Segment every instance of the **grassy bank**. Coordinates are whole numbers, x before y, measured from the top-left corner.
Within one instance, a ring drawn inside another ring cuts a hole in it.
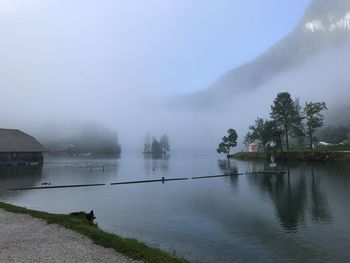
[[[315,151],[310,150],[302,151],[293,150],[289,152],[278,153],[274,154],[276,161],[281,160],[304,161],[317,161],[338,162],[350,162],[350,152],[326,151],[319,151],[321,150]],[[240,152],[233,155],[232,154],[232,158],[242,160],[269,160],[270,154],[264,152],[254,153],[244,152]]]
[[[269,157],[268,156],[266,153],[262,152],[255,153],[245,152],[238,152],[232,155],[231,154],[231,158],[235,159],[244,160],[265,160]]]
[[[144,262],[155,263],[184,263],[188,262],[187,260],[178,258],[156,248],[152,248],[134,239],[127,238],[123,238],[113,234],[105,232],[99,229],[97,225],[89,222],[84,213],[78,213],[66,215],[64,214],[54,214],[23,208],[0,202],[0,208],[10,212],[31,215],[31,216],[45,220],[48,224],[57,224],[77,232],[86,236],[93,240],[97,244],[107,248],[111,248],[133,259],[140,260]]]

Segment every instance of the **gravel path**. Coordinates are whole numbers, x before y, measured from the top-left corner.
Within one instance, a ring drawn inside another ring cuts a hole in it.
[[[112,262],[123,263],[136,263],[137,261],[132,260],[121,254],[117,253],[113,250],[104,248],[96,245],[89,239],[82,235],[54,224],[48,224],[44,221],[40,219],[34,218],[28,215],[10,213],[0,209],[0,262],[24,262],[28,263],[35,262],[56,263],[69,262],[90,263],[88,262],[108,263]]]

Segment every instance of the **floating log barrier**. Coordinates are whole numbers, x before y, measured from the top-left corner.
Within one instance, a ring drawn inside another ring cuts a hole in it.
[[[132,184],[147,183],[162,182],[162,180],[161,179],[157,179],[155,180],[148,180],[136,181],[120,182],[114,183],[110,183],[110,185],[119,185]]]
[[[243,175],[243,173],[239,173],[235,174],[216,175],[210,176],[203,176],[188,178],[185,177],[181,178],[173,178],[165,179],[167,178],[163,177],[160,179],[148,180],[132,181],[120,182],[110,183],[110,185],[123,185],[134,184],[149,183],[153,183],[160,182],[164,184],[165,182],[178,181],[183,181],[191,179],[195,180],[202,179],[216,178],[223,177],[228,177],[232,176]],[[17,188],[7,189],[8,191],[27,190],[32,190],[49,189],[68,188],[89,187],[100,186],[104,186],[107,184],[102,183],[100,184],[89,184],[69,185],[49,186],[31,187],[25,188],[27,187]],[[262,173],[260,172],[255,172],[258,173]],[[249,174],[253,174],[255,173],[251,173]],[[248,174],[250,173],[245,173]]]
[[[109,185],[119,185],[132,184],[149,183],[161,182],[163,183],[167,181],[181,181],[190,179],[188,178],[175,178],[165,179],[163,176],[162,179],[148,180],[134,181],[122,182],[112,183]]]
[[[218,175],[210,176],[206,176],[192,177],[191,179],[197,180],[198,179],[208,179],[212,178],[227,177],[239,175],[244,175],[241,173],[237,173],[239,174],[232,174]]]
[[[107,184],[81,184],[79,185],[69,185],[51,186],[47,186],[35,187],[25,188],[27,187],[21,188],[17,188],[7,189],[8,191],[25,190],[31,190],[48,189],[52,189],[65,188],[69,188],[86,187],[100,186],[104,186]]]
[[[256,172],[253,172],[245,173],[246,175],[259,174],[275,174],[279,175],[284,174],[287,172],[285,171],[260,171]]]
[[[182,181],[190,179],[188,178],[172,178],[168,179],[163,180],[165,181]]]
[[[244,173],[247,175],[261,174],[263,172],[247,172],[249,173]]]

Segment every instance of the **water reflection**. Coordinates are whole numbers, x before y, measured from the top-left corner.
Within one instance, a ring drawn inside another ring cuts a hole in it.
[[[349,210],[350,166],[347,164],[330,165],[321,163],[291,163],[280,165],[277,169],[284,169],[286,174],[245,174],[247,172],[273,169],[261,162],[217,161],[216,157],[204,156],[189,158],[173,154],[170,159],[162,159],[139,155],[123,157],[119,160],[105,159],[96,160],[47,158],[42,173],[3,172],[0,168],[0,186],[6,181],[11,181],[18,186],[28,179],[28,186],[37,186],[44,182],[50,182],[54,185],[106,183],[106,187],[67,189],[39,190],[7,192],[0,200],[29,208],[58,213],[95,209],[99,224],[103,229],[128,237],[134,237],[153,246],[158,246],[169,251],[176,250],[179,255],[187,258],[193,262],[326,262],[350,262],[350,255],[348,245],[350,241]],[[163,184],[143,184],[116,186],[109,186],[109,182],[119,182],[145,179],[148,173],[152,179],[206,175],[226,174],[230,176],[196,180],[177,181]],[[100,168],[105,164],[105,172]],[[236,175],[237,171],[243,175]]]
[[[304,223],[309,218],[316,223],[328,223],[332,222],[332,216],[328,206],[327,196],[325,192],[322,191],[321,184],[321,178],[317,176],[314,168],[310,168],[306,166],[296,167],[285,166],[286,174],[252,174],[247,177],[251,184],[258,185],[260,190],[268,193],[275,207],[276,215],[286,232],[297,232],[299,225]]]
[[[312,173],[311,194],[311,204],[312,220],[315,222],[325,223],[333,221],[332,220],[332,216],[329,209],[327,197],[322,191],[321,187],[320,178],[315,174],[315,170],[316,169],[312,168],[311,173]]]
[[[0,197],[2,197],[4,193],[4,190],[14,188],[20,188],[33,187],[37,185],[41,181],[42,175],[42,166],[15,166],[13,167],[0,167]]]
[[[222,173],[226,175],[231,175],[225,178],[228,180],[233,187],[237,187],[238,183],[238,179],[239,177],[238,173],[238,169],[235,163],[234,164],[232,160],[218,160],[217,163],[219,168]]]
[[[144,154],[144,158],[145,162],[144,163],[145,171],[148,176],[157,172],[160,171],[163,173],[167,173],[169,169],[169,162],[170,156],[167,154]]]
[[[218,166],[223,173],[227,175],[238,174],[238,169],[236,165],[231,161],[233,160],[217,160]]]

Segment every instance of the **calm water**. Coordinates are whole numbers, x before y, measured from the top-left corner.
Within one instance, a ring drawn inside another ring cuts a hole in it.
[[[106,186],[85,188],[15,191],[0,191],[0,200],[34,209],[60,213],[93,209],[97,217],[97,222],[102,229],[129,237],[135,237],[152,246],[159,247],[195,262],[350,262],[350,165],[342,164],[302,163],[278,164],[289,172],[283,175],[271,175],[245,174],[264,169],[264,163],[231,161],[229,168],[227,162],[217,160],[217,156],[179,156],[173,155],[168,159],[158,160],[146,159],[141,155],[131,155],[116,159],[78,159],[46,158],[44,167],[40,168],[29,167],[7,168],[0,168],[0,189],[39,186],[43,183],[49,182],[53,185],[107,183]],[[200,176],[229,173],[244,173],[230,177],[145,184],[111,186],[110,183],[135,180]],[[104,173],[101,165],[105,165]],[[90,165],[94,166],[90,172]]]

